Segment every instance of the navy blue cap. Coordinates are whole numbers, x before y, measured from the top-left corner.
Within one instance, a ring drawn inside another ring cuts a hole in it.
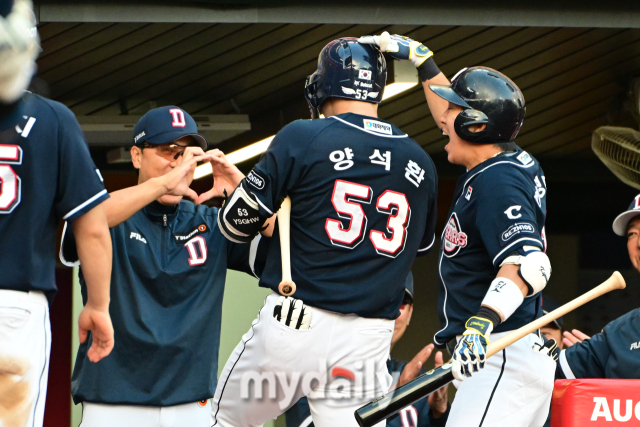
[[[414,291],[413,276],[411,270],[406,278],[405,285],[405,293],[406,293],[411,297],[411,301],[413,302],[414,296]]]
[[[0,0],[0,15],[4,18],[6,18],[12,10],[14,1],[12,0]]]
[[[545,315],[559,308],[559,304],[554,300],[552,298],[542,294],[542,308],[544,315]],[[552,322],[557,328],[562,330],[563,326],[563,317],[561,316]]]
[[[612,226],[615,233],[620,236],[625,236],[627,229],[628,224],[632,219],[640,214],[640,195],[637,195],[629,206],[628,210],[618,215],[614,221]]]
[[[140,146],[146,142],[154,145],[167,144],[185,136],[191,136],[203,150],[207,150],[207,141],[202,135],[198,134],[196,122],[187,112],[175,106],[166,106],[150,110],[139,120],[134,129],[133,145]]]

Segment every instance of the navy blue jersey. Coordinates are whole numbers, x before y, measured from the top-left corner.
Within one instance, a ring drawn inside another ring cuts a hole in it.
[[[438,308],[442,329],[435,334],[434,343],[441,348],[450,340],[463,333],[466,321],[477,313],[492,281],[496,276],[500,264],[509,254],[527,245],[546,250],[544,227],[546,212],[546,185],[543,172],[538,162],[526,152],[519,149],[515,152],[504,152],[478,165],[460,177],[457,183],[447,223],[442,235],[439,257],[439,293]],[[540,293],[524,300],[522,304],[507,320],[496,327],[495,333],[516,329],[530,322],[541,315]]]
[[[213,396],[217,382],[217,366],[223,293],[227,268],[260,274],[260,259],[264,259],[263,249],[268,246],[268,239],[256,238],[251,244],[239,245],[226,241],[217,228],[217,209],[182,201],[178,206],[163,206],[154,202],[111,230],[113,246],[110,313],[117,341],[111,354],[99,363],[90,363],[86,355],[91,339],[80,345],[72,379],[72,392],[75,403],[84,401],[101,403],[158,406],[168,406],[207,399]],[[83,298],[86,303],[86,287],[81,276]],[[67,246],[68,238],[64,238],[65,254],[71,258]]]
[[[557,378],[599,378],[622,379],[640,379],[640,309],[635,309],[605,326],[602,332],[580,343],[575,344],[561,352],[559,360]]]
[[[73,113],[63,104],[26,92],[18,104],[18,114],[4,121],[4,130],[0,134],[0,272],[0,289],[23,291],[44,291],[51,302],[56,291],[55,278],[55,256],[57,231],[61,218],[72,222],[108,198],[102,179],[91,158],[80,127]]]
[[[296,296],[310,306],[341,313],[353,313],[363,317],[395,319],[398,315],[404,292],[404,281],[398,281],[397,277],[406,277],[418,251],[426,252],[433,244],[436,215],[437,177],[433,162],[420,146],[390,122],[350,113],[324,119],[295,121],[281,130],[247,178],[248,186],[257,197],[262,215],[268,217],[276,212],[285,196],[290,196],[292,203],[290,231],[292,279],[297,285]],[[282,272],[277,226],[260,285],[277,291]]]
[[[387,419],[387,427],[444,427],[448,418],[448,411],[438,418],[434,418],[432,413],[428,405],[428,400],[426,397],[403,409],[393,416]],[[285,412],[286,427],[310,427],[314,425],[312,420],[308,401],[305,396]],[[393,383],[397,382],[400,375],[406,364],[406,362],[396,359],[390,358],[387,363],[387,367],[393,378]],[[422,368],[420,374],[425,373]]]

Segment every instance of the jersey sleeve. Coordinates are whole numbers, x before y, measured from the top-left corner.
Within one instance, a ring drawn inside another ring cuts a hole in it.
[[[577,343],[570,347],[561,351],[559,358],[559,369],[564,377],[568,379],[583,378],[604,378],[605,373],[604,371],[607,361],[611,354],[611,350],[607,341],[606,332],[602,332],[580,343]]]
[[[269,218],[278,210],[281,203],[297,180],[304,169],[304,155],[306,148],[312,141],[314,135],[306,129],[306,121],[300,120],[287,125],[276,135],[258,163],[245,179],[251,192],[257,197],[260,213],[264,217]]]
[[[533,197],[534,185],[513,166],[504,165],[497,167],[491,168],[483,173],[477,189],[472,190],[471,197],[476,197],[476,211],[475,225],[496,269],[505,257],[524,246],[534,246],[544,250],[540,227],[537,221],[536,210],[538,208]],[[468,193],[468,188],[462,190]],[[473,194],[477,190],[477,196]]]
[[[58,119],[58,159],[59,169],[55,208],[60,218],[72,222],[109,197],[103,183],[103,179],[92,160],[81,129],[73,113],[66,107],[56,102],[53,107]]]
[[[437,217],[438,180],[438,177],[432,161],[431,162],[433,167],[434,183],[434,188],[431,190],[432,192],[427,214],[425,231],[418,251],[418,255],[426,255],[434,247],[435,241],[435,233]]]
[[[271,239],[258,234],[249,245],[230,242],[227,243],[228,259],[227,264],[228,268],[246,273],[254,276],[259,279],[266,264],[267,254]]]

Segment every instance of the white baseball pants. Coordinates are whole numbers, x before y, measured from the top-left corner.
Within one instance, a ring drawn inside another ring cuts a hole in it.
[[[178,405],[161,407],[105,404],[85,402],[83,404],[82,420],[79,427],[199,427],[208,427],[211,410],[211,400],[203,402],[195,402]]]

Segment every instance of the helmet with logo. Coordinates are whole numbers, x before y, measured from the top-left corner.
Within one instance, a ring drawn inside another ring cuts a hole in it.
[[[387,69],[384,57],[378,48],[371,45],[358,43],[356,38],[341,38],[331,42],[324,47],[319,55],[317,69],[313,74],[307,77],[305,88],[305,96],[309,105],[312,118],[318,118],[323,104],[329,97],[335,97],[363,101],[373,103],[381,103],[387,76]]]
[[[453,78],[450,85],[429,85],[432,91],[442,98],[465,109],[455,119],[454,128],[458,136],[466,141],[481,144],[513,142],[523,123],[526,109],[524,97],[517,85],[505,75],[491,68],[478,66],[463,69]],[[470,125],[487,125],[482,131],[474,132],[469,129]]]

